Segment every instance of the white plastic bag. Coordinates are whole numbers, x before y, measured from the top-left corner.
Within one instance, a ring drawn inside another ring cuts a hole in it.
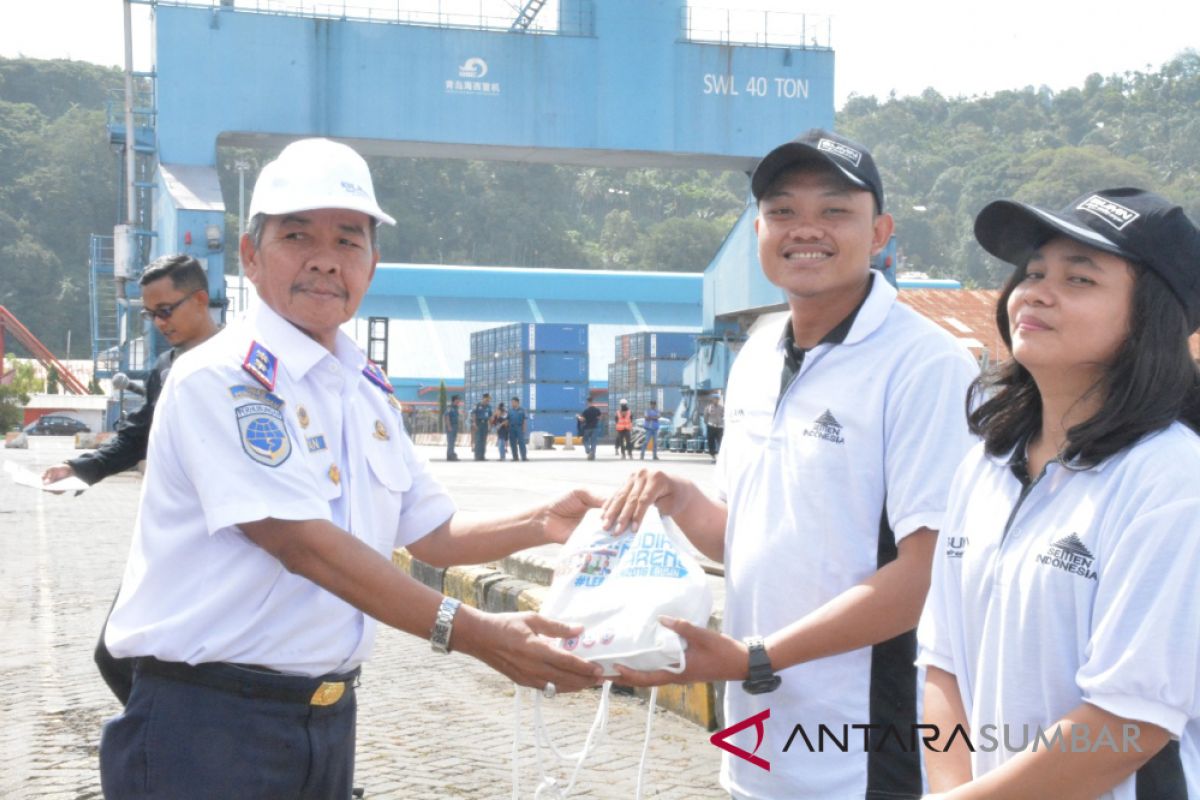
[[[649,509],[638,531],[614,536],[601,528],[597,511],[589,514],[566,542],[549,591],[539,612],[545,617],[585,628],[578,638],[560,640],[560,647],[604,667],[606,677],[615,677],[614,663],[638,670],[665,670],[682,673],[685,663],[684,640],[657,622],[660,614],[680,618],[702,627],[707,625],[712,607],[712,596],[705,575],[682,536],[675,528],[667,528],[655,508]]]
[[[705,627],[711,614],[712,596],[706,578],[688,544],[676,529],[665,526],[656,509],[651,507],[637,533],[627,532],[615,537],[601,528],[598,510],[586,516],[564,546],[551,586],[539,612],[546,617],[585,628],[577,638],[560,640],[559,646],[603,667],[606,677],[616,676],[616,663],[642,671],[663,670],[682,672],[685,666],[684,640],[657,621],[661,614],[681,618]],[[541,714],[542,694],[532,690],[534,748],[541,779],[535,791],[535,800],[569,797],[586,759],[602,742],[606,729],[611,682],[606,680],[597,711],[581,750],[564,754],[554,744]],[[512,758],[514,800],[520,797],[518,754],[521,744],[521,687],[516,687],[514,702],[515,730]],[[642,781],[657,694],[657,688],[651,690],[641,759],[638,770],[635,797],[642,798]],[[561,783],[548,775],[541,753],[543,747],[572,770],[568,781]]]

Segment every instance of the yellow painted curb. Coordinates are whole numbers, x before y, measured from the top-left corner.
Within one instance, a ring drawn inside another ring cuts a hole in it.
[[[473,565],[451,567],[447,568],[444,577],[443,593],[447,596],[456,598],[474,608],[480,608],[482,598],[479,590],[484,579],[490,576],[500,574],[494,565]]]

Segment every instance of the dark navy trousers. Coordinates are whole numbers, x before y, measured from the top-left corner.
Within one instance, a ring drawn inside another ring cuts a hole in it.
[[[110,800],[164,799],[184,800],[350,800],[354,768],[356,701],[352,687],[334,705],[318,706],[303,702],[257,697],[189,683],[137,670],[126,710],[105,724],[99,749],[103,795]],[[295,680],[287,676],[265,675],[266,679]],[[224,664],[221,669],[240,670]]]

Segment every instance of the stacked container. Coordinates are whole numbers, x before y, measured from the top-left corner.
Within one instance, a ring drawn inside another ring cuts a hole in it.
[[[614,361],[609,370],[609,404],[614,409],[621,398],[628,400],[635,419],[642,418],[651,400],[657,401],[659,412],[665,417],[675,411],[681,399],[683,370],[686,362],[695,352],[696,334],[672,332],[640,332],[618,336],[615,341]]]
[[[470,358],[464,365],[467,409],[473,408],[484,392],[491,393],[493,409],[500,401],[508,406],[512,397],[519,397],[522,405],[532,416],[528,421],[528,431],[539,430],[561,435],[576,430],[576,416],[586,405],[588,394],[588,329],[586,324],[519,323],[471,333]]]

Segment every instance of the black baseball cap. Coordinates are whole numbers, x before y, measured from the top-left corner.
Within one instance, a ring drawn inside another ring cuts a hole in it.
[[[819,161],[833,166],[852,183],[872,193],[875,199],[877,212],[882,212],[884,205],[883,183],[870,152],[858,143],[823,129],[813,128],[793,140],[775,148],[762,159],[756,167],[751,178],[751,188],[756,201],[761,201],[764,194],[777,177],[785,171],[806,161]]]
[[[1157,194],[1141,189],[1127,187],[1102,190],[1082,195],[1057,213],[1009,200],[991,202],[976,217],[974,229],[977,240],[991,255],[1022,268],[1037,249],[1056,236],[1064,236],[1080,243],[1144,265],[1162,278],[1184,307],[1190,331],[1200,327],[1200,230],[1186,215],[1180,206]]]

